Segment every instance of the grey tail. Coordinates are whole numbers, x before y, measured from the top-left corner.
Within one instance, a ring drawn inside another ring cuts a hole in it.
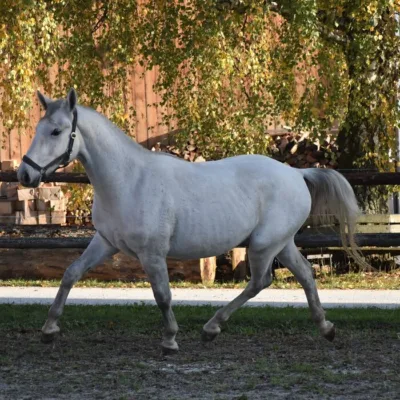
[[[350,184],[341,174],[336,171],[331,169],[310,168],[308,169],[299,169],[305,180],[310,192],[312,200],[311,216],[312,220],[321,223],[326,223],[332,221],[332,216],[339,222],[341,239],[343,247],[349,256],[364,270],[371,270],[372,268],[364,259],[355,241],[354,236],[356,226],[356,222],[360,212],[354,192]]]

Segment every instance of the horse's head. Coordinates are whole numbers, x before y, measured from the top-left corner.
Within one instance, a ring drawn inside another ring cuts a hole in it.
[[[18,180],[22,185],[30,187],[37,187],[40,183],[42,178],[52,173],[61,166],[64,166],[77,157],[79,146],[79,138],[76,137],[77,111],[76,109],[77,97],[75,90],[71,89],[65,99],[57,100],[53,101],[42,94],[38,91],[37,94],[40,102],[46,111],[44,116],[39,122],[36,128],[36,133],[33,141],[18,170]]]

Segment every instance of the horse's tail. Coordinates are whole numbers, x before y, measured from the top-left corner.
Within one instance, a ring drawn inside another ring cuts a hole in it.
[[[354,236],[357,218],[360,212],[354,192],[348,181],[339,173],[335,170],[329,169],[309,168],[311,169],[300,169],[299,172],[303,175],[310,192],[312,201],[311,216],[313,220],[322,223],[330,222],[334,216],[339,222],[341,240],[344,249],[354,260],[361,268],[369,270],[371,267],[363,258],[355,242]]]

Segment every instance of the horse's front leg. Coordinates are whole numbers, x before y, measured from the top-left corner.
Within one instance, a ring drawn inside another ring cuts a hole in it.
[[[119,251],[113,247],[98,233],[96,233],[86,250],[83,253],[80,258],[75,261],[68,267],[63,276],[61,284],[55,299],[49,311],[47,320],[42,329],[42,341],[46,343],[51,342],[60,330],[57,324],[58,319],[62,314],[68,295],[72,287],[88,270],[93,268]]]
[[[176,352],[179,348],[175,338],[178,331],[178,326],[173,312],[171,306],[171,295],[167,265],[165,257],[149,255],[138,255],[144,269],[149,278],[156,302],[162,313],[164,327],[164,331],[162,345],[162,349],[165,354]]]

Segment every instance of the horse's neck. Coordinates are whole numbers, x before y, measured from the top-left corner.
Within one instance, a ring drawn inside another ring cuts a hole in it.
[[[115,195],[112,191],[116,183],[124,178],[124,170],[129,174],[130,182],[135,175],[139,175],[146,162],[146,150],[132,140],[121,131],[113,124],[100,114],[90,109],[82,107],[78,107],[78,125],[83,141],[80,146],[80,151],[78,158],[82,163],[95,190],[96,194],[101,196],[108,195],[114,196]]]

